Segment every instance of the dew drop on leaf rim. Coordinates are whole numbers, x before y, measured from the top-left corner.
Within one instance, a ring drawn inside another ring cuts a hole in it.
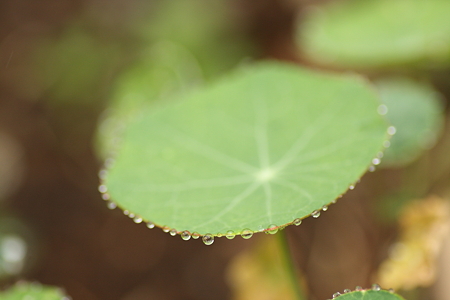
[[[108,200],[107,205],[108,209],[114,210],[113,209],[117,208],[117,204],[113,202],[109,201]]]
[[[373,284],[372,286],[372,290],[376,291],[380,291],[381,289],[380,285],[376,284]]]
[[[106,169],[110,169],[112,167],[115,162],[116,161],[112,158],[108,158],[107,160],[106,158],[104,165]]]
[[[241,234],[242,238],[246,239],[250,239],[252,237],[254,232],[249,229],[244,229]]]
[[[327,211],[328,210],[328,206],[326,205],[325,204],[322,208],[322,211]]]
[[[225,236],[226,236],[227,239],[234,239],[236,235],[234,232],[235,231],[230,230],[228,231],[227,231]]]
[[[378,114],[383,116],[387,114],[388,110],[387,106],[384,104],[382,104],[378,106],[377,110]]]
[[[311,214],[312,217],[315,218],[316,218],[320,217],[320,213],[321,214],[319,210],[314,210]]]
[[[193,232],[192,234],[192,238],[195,239],[196,239],[200,238],[200,234],[197,232]]]
[[[342,294],[339,292],[337,292],[333,294],[332,298],[334,299],[340,296]]]
[[[186,241],[190,239],[191,237],[191,235],[189,231],[183,231],[180,235],[182,239]]]
[[[175,229],[171,229],[169,232],[169,233],[171,236],[175,236],[177,234],[177,230]]]
[[[210,234],[205,234],[207,235],[203,236],[202,240],[205,245],[210,245],[214,243],[214,237]]]
[[[375,165],[375,166],[380,164],[381,162],[381,160],[377,157],[373,159],[372,160],[372,164]]]
[[[352,291],[349,289],[344,289],[343,293],[349,293]]]
[[[107,188],[106,185],[99,185],[98,190],[100,193],[105,193],[107,192]]]
[[[108,172],[106,169],[103,169],[99,171],[98,176],[101,180],[102,180],[106,179]]]
[[[356,286],[355,291],[361,291],[364,289],[360,286]]]
[[[147,228],[152,229],[156,226],[155,225],[153,222],[147,222],[146,224]]]
[[[275,234],[278,232],[279,228],[276,226],[278,225],[272,224],[270,225],[269,226],[266,232],[269,234]]]
[[[143,219],[141,217],[137,216],[133,219],[134,223],[138,224],[142,223]]]
[[[293,222],[294,225],[297,226],[301,225],[302,223],[302,219],[298,218],[296,218]]]
[[[171,229],[167,226],[163,226],[162,229],[163,232],[168,233],[170,230]]]
[[[389,128],[388,126],[387,133],[390,135],[394,135],[396,132],[396,128],[394,126],[390,126]]]

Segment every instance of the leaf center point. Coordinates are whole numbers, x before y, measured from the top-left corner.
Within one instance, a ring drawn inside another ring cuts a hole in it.
[[[270,168],[266,168],[261,170],[257,173],[256,174],[256,178],[261,182],[266,182],[271,180],[275,175],[275,170],[274,170]]]

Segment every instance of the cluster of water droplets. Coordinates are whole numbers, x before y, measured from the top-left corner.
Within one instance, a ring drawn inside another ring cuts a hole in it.
[[[107,169],[111,167],[114,162],[114,159],[110,158],[105,161],[105,167],[99,173],[100,183],[98,190],[102,195],[102,199],[106,201],[107,207],[112,210],[117,208],[117,204],[111,201],[107,188],[104,182],[107,176]],[[198,239],[202,236],[197,232],[191,233],[187,230],[180,232],[173,228],[166,226],[162,227],[163,232],[168,233],[173,236],[180,234],[181,238],[186,241],[191,239]],[[236,235],[240,234],[243,239],[250,239],[255,232],[249,229],[245,229],[240,233],[236,234],[234,231],[230,230],[223,234],[219,233],[215,236],[221,237],[224,236],[228,239],[234,239]],[[375,171],[377,165],[379,165],[383,156],[383,152],[379,152],[376,157],[372,159],[372,163],[368,169],[370,173]],[[285,227],[272,224],[266,229],[259,230],[268,234],[274,234]],[[144,222],[143,218],[125,209],[123,213],[133,220],[137,224]],[[214,235],[209,233],[203,236],[202,240],[205,245],[212,245],[214,242]],[[324,212],[328,210],[328,205],[324,205],[319,209],[313,211],[310,215],[314,218],[320,217],[322,211]],[[383,104],[378,107],[378,113],[384,116],[387,112],[387,107]],[[387,128],[387,133],[391,136],[396,133],[396,129],[393,125]],[[302,222],[302,218],[297,218],[292,221],[292,225],[299,226]],[[147,228],[152,229],[156,227],[155,223],[148,221],[146,223]],[[390,141],[386,140],[383,144],[384,148],[388,148],[390,145]],[[356,182],[348,187],[351,191],[355,188]],[[332,203],[336,203],[337,199],[333,199]],[[337,293],[333,297],[333,299],[337,295],[341,293]],[[340,194],[338,198],[343,197]]]
[[[112,201],[111,200],[108,191],[107,187],[104,182],[106,178],[107,174],[106,166],[109,164],[110,165],[114,162],[110,160],[108,164],[108,159],[106,163],[105,161],[105,169],[100,170],[98,175],[100,180],[100,185],[98,186],[98,190],[101,194],[102,199],[106,202],[107,208],[113,210],[117,208],[117,204]]]
[[[212,245],[214,242],[214,235],[210,233],[203,235],[196,232],[191,233],[186,230],[180,232],[173,228],[166,226],[162,226],[163,232],[168,233],[172,236],[179,234],[182,239],[186,241],[191,239],[199,239],[201,236],[202,240],[205,245]],[[102,169],[99,173],[99,177],[101,182],[98,188],[99,191],[102,195],[102,199],[105,200],[108,208],[113,209],[117,208],[117,204],[111,201],[106,185],[104,183],[107,173],[107,169]],[[238,235],[245,239],[249,239],[253,236],[254,231],[247,229],[243,229],[239,234],[231,230],[227,231],[225,234],[219,233],[215,235],[219,237],[225,236],[228,239],[234,239]],[[286,226],[279,226],[272,224],[265,229],[261,229],[260,232],[264,232],[267,234],[274,234]],[[144,222],[143,218],[133,213],[128,210],[124,210],[123,213],[133,220],[134,223],[139,224]],[[315,210],[309,215],[315,218],[320,217],[321,213],[328,210],[328,205],[324,205],[319,209]],[[379,164],[384,153],[379,152],[376,158],[375,157],[372,161],[373,166],[368,170],[370,171],[372,167]],[[290,223],[296,226],[302,225],[302,218],[296,218]],[[146,223],[147,228],[152,229],[156,227],[155,223],[148,221]],[[395,134],[395,128],[391,126],[388,130],[389,134]],[[109,167],[114,161],[111,159],[105,163],[105,168]],[[349,190],[353,190],[356,183],[349,186]],[[383,146],[388,147],[390,143],[387,140]],[[332,203],[336,203],[337,199],[333,199]],[[341,194],[338,198],[342,198]]]
[[[337,292],[333,294],[332,299],[335,299],[344,294],[346,294],[352,292],[350,289],[344,289],[343,293]],[[373,284],[370,290],[376,291],[380,291],[383,289],[377,284]],[[370,289],[364,289],[360,286],[356,286],[355,291],[365,291]],[[394,291],[393,289],[389,289],[388,292],[393,293],[394,293]]]
[[[98,186],[98,190],[101,194],[102,199],[105,200],[107,208],[113,210],[119,206],[114,202],[112,201],[105,183],[105,180],[107,176],[107,169],[114,163],[114,159],[107,159],[105,163],[105,168],[99,171],[100,186]],[[122,213],[132,219],[134,223],[139,224],[144,222],[144,219],[138,215],[129,211],[130,210],[124,210]],[[146,222],[147,228],[152,229],[156,226],[153,222]]]
[[[381,163],[381,159],[383,156],[383,152],[379,152],[377,156],[376,157],[372,159],[372,164],[369,166],[368,171],[373,173],[376,169],[376,165],[377,166]],[[377,111],[381,116],[385,116],[388,112],[388,107],[384,104],[380,104],[377,110]],[[395,134],[397,130],[394,126],[389,126],[387,130],[387,134],[391,137]],[[391,144],[389,140],[386,140],[383,142],[383,146],[385,149],[389,148]]]

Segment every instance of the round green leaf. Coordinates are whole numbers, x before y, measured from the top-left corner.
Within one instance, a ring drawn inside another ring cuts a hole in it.
[[[382,108],[391,124],[396,127],[396,133],[390,142],[391,146],[385,151],[382,166],[387,167],[404,165],[415,159],[425,150],[433,146],[439,133],[441,132],[444,120],[443,106],[439,95],[430,85],[405,78],[395,77],[397,78],[386,78],[376,82],[382,101],[386,106]]]
[[[282,63],[263,63],[240,71],[211,86],[178,100],[145,109],[125,128],[123,140],[113,163],[108,161],[109,169],[100,172],[104,181],[99,188],[106,200],[110,198],[138,222],[144,220],[153,222],[174,234],[181,233],[186,240],[190,237],[186,232],[224,236],[228,231],[230,239],[237,233],[248,239],[255,232],[266,231],[274,233],[276,228],[283,227],[310,215],[318,217],[322,208],[332,202],[358,180],[367,169],[387,138],[387,124],[377,112],[379,103],[374,92],[360,77],[325,74]],[[209,235],[203,240],[209,244]]]
[[[354,291],[343,294],[336,293],[333,297],[333,299],[344,300],[405,300],[400,296],[392,292],[379,289],[381,290],[364,290]]]
[[[406,65],[410,66],[431,65],[449,65],[450,59],[450,1],[446,0],[389,0],[369,1],[354,0],[334,2],[306,16],[299,39],[307,56],[314,60],[324,63],[345,67],[362,68],[375,68]]]
[[[11,288],[1,293],[0,294],[0,299],[5,300],[34,300],[32,299],[41,300],[69,300],[70,298],[64,295],[61,289],[55,287],[45,286],[38,283],[31,283],[19,282]]]

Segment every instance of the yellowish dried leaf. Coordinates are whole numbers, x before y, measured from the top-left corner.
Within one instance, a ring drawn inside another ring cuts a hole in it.
[[[436,280],[437,260],[441,247],[443,241],[449,228],[449,203],[445,200],[435,196],[423,200],[413,202],[403,209],[399,219],[400,227],[399,241],[392,246],[389,257],[381,264],[376,281],[383,286],[389,286],[396,289],[410,290],[419,287],[424,287],[429,286]]]

